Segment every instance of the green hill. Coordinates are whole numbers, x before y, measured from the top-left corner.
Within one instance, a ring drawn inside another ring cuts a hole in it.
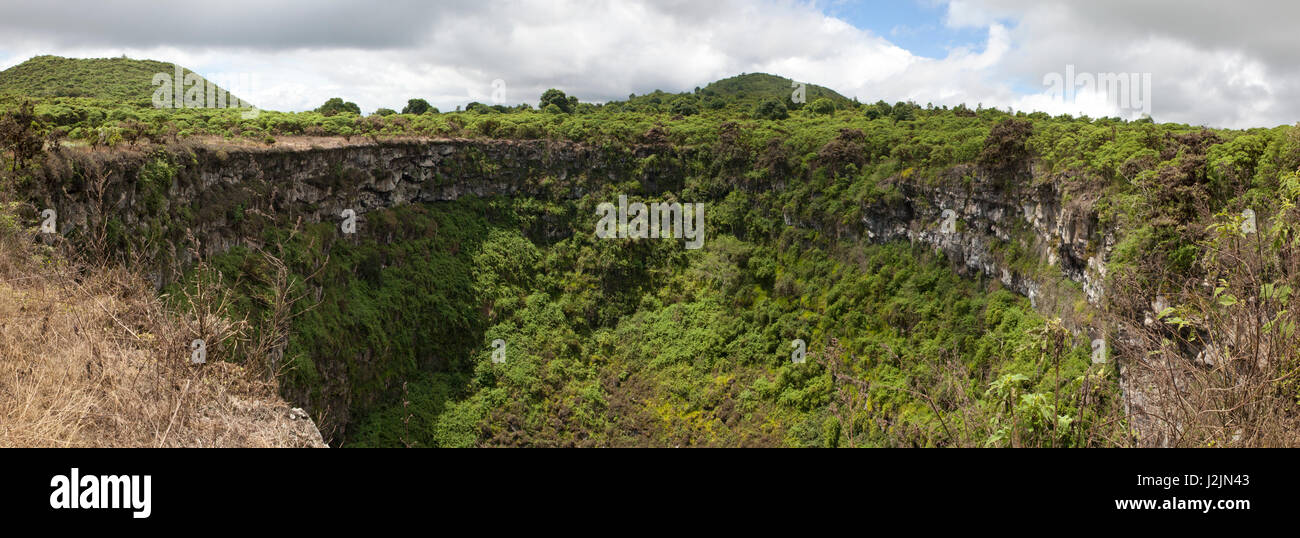
[[[750,73],[719,80],[709,84],[700,91],[705,95],[716,95],[724,98],[729,97],[742,101],[751,101],[755,102],[770,99],[785,101],[791,97],[793,90],[792,79],[763,73]],[[828,98],[840,109],[857,106],[854,101],[830,89],[806,82],[806,103],[810,103],[819,98]]]
[[[859,108],[859,103],[823,86],[805,83],[803,103],[796,103],[792,97],[795,90],[792,79],[763,73],[749,73],[715,81],[702,88],[697,87],[691,92],[671,93],[658,90],[640,95],[630,95],[626,101],[612,101],[605,104],[615,109],[633,112],[667,112],[686,116],[704,111],[725,109],[748,114],[756,113],[762,103],[769,102],[781,103],[787,110],[796,110],[821,98],[829,99],[839,111]]]
[[[164,73],[174,76],[175,64],[150,60],[139,60],[124,58],[108,58],[80,59],[46,55],[39,56],[0,72],[0,96],[14,96],[40,98],[69,97],[82,97],[151,107],[151,98],[156,88],[152,83],[155,73]],[[182,71],[187,74],[193,72],[182,67]]]

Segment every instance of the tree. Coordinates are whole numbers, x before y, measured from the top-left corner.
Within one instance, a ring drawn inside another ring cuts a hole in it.
[[[489,105],[478,102],[472,102],[465,106],[465,112],[472,112],[477,114],[502,113],[510,111],[502,105]]]
[[[818,98],[809,105],[812,112],[819,115],[829,115],[835,113],[835,105],[828,98]]]
[[[779,120],[788,118],[788,111],[784,104],[777,100],[773,99],[768,99],[759,104],[755,110],[754,116],[759,119],[764,119]]]
[[[421,115],[431,111],[437,113],[437,109],[431,106],[426,100],[418,98],[409,99],[407,105],[402,109],[402,114],[408,114]]]
[[[540,99],[539,108],[543,110],[547,110],[548,105],[555,105],[562,113],[571,113],[576,106],[577,102],[576,97],[568,97],[563,91],[553,88],[544,91]]]
[[[890,105],[881,99],[874,104],[866,106],[864,112],[866,116],[869,120],[873,120],[884,117],[888,117],[892,115],[892,109]]]
[[[1028,121],[1007,118],[992,128],[985,141],[984,147],[977,158],[977,164],[987,172],[1003,176],[1012,177],[1029,171],[1030,151],[1027,142],[1033,131],[1033,124]]]
[[[47,132],[44,143],[48,147],[49,151],[57,153],[61,151],[62,146],[62,142],[68,135],[68,130],[64,127],[51,127]]]
[[[15,171],[23,167],[25,162],[40,153],[44,141],[35,127],[36,117],[34,113],[34,108],[30,102],[24,102],[18,109],[5,113],[0,119],[0,147],[12,152],[13,158],[11,170]]]
[[[128,120],[121,123],[122,133],[123,138],[131,147],[135,147],[138,141],[146,136],[147,132],[147,126],[139,121],[133,120]]]
[[[388,108],[380,108],[375,111],[374,115],[381,116],[379,117],[384,117],[393,115],[397,113],[395,110]]]
[[[674,115],[689,116],[699,113],[699,109],[694,100],[692,99],[682,98],[672,102],[671,111]]]
[[[320,108],[315,111],[326,116],[333,116],[340,113],[351,113],[357,115],[361,114],[360,108],[356,103],[343,101],[343,98],[335,97],[326,101]]]
[[[904,121],[910,121],[916,119],[916,111],[920,109],[919,105],[911,102],[899,102],[892,106],[892,117],[895,122]]]

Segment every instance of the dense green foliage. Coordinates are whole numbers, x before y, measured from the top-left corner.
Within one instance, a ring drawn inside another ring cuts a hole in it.
[[[314,111],[327,117],[342,113],[350,113],[354,115],[361,115],[360,107],[356,103],[350,102],[346,102],[341,98],[335,97],[329,99],[320,107]]]
[[[813,233],[787,229],[778,238],[779,249],[725,235],[712,237],[701,251],[686,251],[675,241],[633,243],[597,240],[589,233],[595,218],[576,208],[592,208],[601,196],[553,206],[526,199],[472,200],[372,213],[360,241],[339,240],[333,226],[321,225],[296,241],[321,247],[295,253],[297,265],[308,268],[329,251],[330,260],[321,282],[322,302],[300,320],[289,347],[296,367],[286,381],[307,390],[321,385],[313,364],[335,356],[355,357],[346,373],[360,419],[344,444],[364,446],[465,446],[483,444],[559,446],[652,445],[941,445],[958,443],[940,425],[964,421],[959,409],[942,408],[942,420],[914,391],[926,391],[944,376],[936,360],[956,361],[972,372],[963,389],[989,410],[1003,403],[992,384],[1041,399],[1056,389],[1056,380],[1047,373],[1034,331],[1045,325],[1024,300],[992,284],[962,280],[939,257],[901,245],[863,247],[853,243],[822,244]],[[827,364],[816,359],[830,338],[838,339],[846,354],[829,359],[873,385],[862,401],[872,410],[851,420],[836,417],[837,385]],[[1086,375],[1109,375],[1090,364],[1085,347],[1073,347],[1061,353],[1061,392],[1077,393]],[[543,241],[541,227],[557,218],[570,222],[570,235],[554,242]],[[222,256],[217,266],[234,276],[251,258],[242,250]],[[791,341],[805,339],[812,358],[802,365],[791,362]],[[773,224],[746,218],[741,235],[761,234]],[[1007,432],[993,428],[977,444],[1005,445]],[[506,362],[492,363],[495,339],[506,341]],[[1063,435],[1053,442],[1038,423],[1035,443],[1070,442]],[[1077,417],[1076,407],[1065,404],[1058,413]]]
[[[371,212],[355,238],[342,238],[333,224],[312,225],[290,240],[283,230],[268,230],[265,244],[287,243],[296,284],[310,288],[313,304],[296,318],[287,353],[286,392],[311,405],[314,417],[340,401],[348,418],[322,420],[342,427],[334,441],[363,446],[571,445],[1042,446],[1125,444],[1113,367],[1092,365],[1083,339],[993,281],[960,279],[942,257],[902,244],[864,246],[860,224],[865,211],[901,200],[900,184],[1013,192],[1051,185],[1064,204],[1091,211],[1117,241],[1107,261],[1107,320],[1142,320],[1155,296],[1165,294],[1193,305],[1203,282],[1219,281],[1236,295],[1276,309],[1256,315],[1286,336],[1287,299],[1299,276],[1293,268],[1264,259],[1248,281],[1215,257],[1230,234],[1220,222],[1249,208],[1270,226],[1270,242],[1255,251],[1288,260],[1298,243],[1288,220],[1297,210],[1300,129],[1209,130],[1186,125],[897,103],[861,104],[808,85],[808,106],[791,101],[789,79],[747,74],[680,95],[658,91],[604,104],[583,103],[559,90],[546,91],[537,107],[470,104],[464,112],[442,113],[413,98],[399,115],[389,110],[363,118],[353,107],[302,113],[265,112],[249,120],[230,110],[163,110],[76,98],[40,98],[32,115],[9,114],[29,127],[14,140],[58,139],[109,146],[205,134],[257,140],[300,135],[385,138],[411,136],[573,141],[625,156],[642,146],[681,148],[684,184],[651,191],[638,183],[666,165],[658,156],[641,159],[630,173],[576,199],[474,198]],[[594,238],[595,206],[623,193],[649,201],[668,199],[707,202],[709,237],[701,251],[684,250],[679,241],[605,241]],[[251,252],[238,248],[213,261],[246,297],[262,297],[267,270]],[[1030,253],[1015,229],[992,249],[1004,264],[1041,281],[1062,280],[1061,269]],[[1151,332],[1155,348],[1181,338],[1191,350],[1208,331],[1174,315],[1180,333]],[[1075,288],[1058,298],[1088,322],[1098,322]],[[791,362],[791,341],[806,341],[808,362]],[[1294,405],[1293,384],[1263,385]],[[506,343],[506,362],[492,363],[496,339]],[[256,319],[263,307],[249,299],[239,308]],[[21,99],[0,97],[0,107],[16,109]],[[305,278],[323,263],[314,283]]]
[[[803,81],[793,81],[787,78],[761,73],[750,73],[719,80],[709,84],[698,92],[704,98],[715,96],[725,99],[735,99],[750,105],[769,99],[776,99],[790,106],[796,106],[806,103],[814,103],[819,100],[824,99],[836,108],[856,108],[856,102],[830,89]],[[795,103],[792,97],[798,83],[804,86],[803,103]]]
[[[155,61],[118,58],[77,59],[46,55],[38,56],[0,72],[0,95],[18,96],[28,98],[76,97],[93,99],[117,105],[129,105],[139,107],[149,107],[156,87],[153,83],[153,77],[160,73],[175,77],[176,64]],[[193,75],[192,71],[181,69],[182,76]],[[213,83],[199,77],[205,85]]]
[[[407,104],[402,110],[402,114],[421,115],[429,112],[438,113],[438,110],[430,105],[426,100],[417,98],[409,99]],[[388,114],[379,114],[383,116]]]

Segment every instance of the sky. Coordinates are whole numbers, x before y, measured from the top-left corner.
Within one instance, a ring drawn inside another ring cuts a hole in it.
[[[181,63],[267,110],[309,110],[336,96],[358,103],[366,113],[381,107],[400,109],[410,97],[422,97],[445,111],[472,101],[534,104],[543,91],[554,86],[585,101],[600,102],[655,90],[681,92],[739,73],[766,72],[828,87],[865,102],[900,101],[1130,118],[1149,114],[1158,121],[1233,128],[1266,127],[1300,122],[1300,39],[1294,31],[1300,8],[1295,0],[1240,0],[1228,6],[1213,0],[447,0],[230,0],[205,4],[167,4],[149,0],[105,0],[97,2],[0,0],[0,70],[37,55],[144,58]]]

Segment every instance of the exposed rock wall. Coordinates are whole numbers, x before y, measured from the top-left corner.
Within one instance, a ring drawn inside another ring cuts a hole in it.
[[[643,189],[654,191],[677,188],[684,176],[676,151],[663,145],[613,149],[572,143],[541,141],[490,141],[446,139],[357,143],[306,148],[227,147],[197,144],[152,151],[107,153],[69,150],[50,158],[43,181],[32,187],[29,197],[38,209],[56,208],[59,232],[66,236],[107,235],[111,246],[139,253],[156,265],[158,285],[170,280],[193,261],[189,252],[175,247],[187,243],[187,231],[197,239],[204,256],[223,252],[240,243],[257,241],[261,227],[270,224],[257,216],[271,216],[276,223],[339,221],[343,210],[352,209],[362,221],[369,211],[412,203],[454,200],[466,195],[523,195],[552,199],[577,198],[599,183],[639,178]],[[148,180],[147,166],[160,158],[171,163],[172,177],[162,186]],[[647,171],[640,160],[651,155],[666,155]]]
[[[158,186],[143,179],[146,164],[159,158],[159,153],[126,153],[107,160],[92,154],[65,156],[74,165],[49,166],[54,175],[31,197],[59,210],[61,233],[92,229],[100,214],[108,214],[127,237],[123,242],[155,263],[157,284],[174,279],[193,259],[174,245],[185,244],[186,230],[199,240],[204,255],[222,252],[238,244],[257,241],[262,227],[278,223],[339,221],[345,208],[354,210],[363,226],[366,212],[408,204],[454,200],[463,196],[516,195],[555,199],[575,199],[604,183],[637,180],[646,192],[680,189],[685,182],[690,149],[662,145],[612,148],[553,141],[410,140],[297,148],[226,148],[198,145],[172,150],[162,156],[175,165],[169,184]],[[960,166],[937,178],[893,179],[897,195],[867,204],[856,235],[873,242],[903,240],[941,250],[967,275],[981,274],[994,278],[1046,310],[1062,311],[1058,289],[1047,285],[1046,279],[1074,281],[1092,306],[1104,307],[1105,260],[1115,243],[1115,236],[1100,226],[1089,199],[1066,200],[1055,181],[1002,182],[969,166]],[[1096,337],[1097,327],[1074,327]],[[89,173],[97,165],[103,174]]]
[[[1099,226],[1096,214],[1085,199],[1066,204],[1056,185],[1051,183],[1007,188],[971,169],[952,170],[954,177],[972,173],[973,181],[954,187],[952,180],[929,186],[916,182],[898,182],[902,200],[876,204],[866,210],[862,220],[868,239],[879,242],[901,240],[929,245],[943,252],[960,267],[997,279],[1009,288],[1029,298],[1038,306],[1042,288],[1040,262],[1057,269],[1069,280],[1079,284],[1091,305],[1101,307],[1104,301],[1105,261],[1115,243],[1115,236]]]
[[[306,222],[339,221],[343,210],[352,209],[362,218],[370,211],[408,204],[454,200],[463,196],[516,195],[556,199],[575,199],[603,183],[637,179],[648,193],[678,188],[685,182],[686,169],[681,151],[661,145],[608,150],[576,143],[537,141],[426,140],[346,145],[313,149],[261,149],[225,150],[199,145],[170,155],[178,167],[159,207],[151,207],[139,177],[142,166],[157,155],[133,154],[107,164],[105,210],[132,237],[148,237],[150,228],[167,225],[166,236],[188,228],[200,241],[207,256],[258,236],[245,214],[251,209],[274,215],[281,223],[300,218]],[[1028,270],[1041,260],[1081,286],[1091,304],[1101,306],[1104,299],[1105,260],[1116,238],[1101,227],[1088,199],[1066,202],[1054,182],[1007,187],[969,167],[957,167],[939,181],[894,179],[901,197],[871,203],[863,212],[861,235],[874,242],[905,240],[937,247],[961,267],[993,277],[1037,303],[1041,285]],[[90,180],[56,180],[64,185],[37,193],[47,206],[59,208],[61,233],[92,228],[98,198]],[[639,166],[642,158],[661,155],[652,171]],[[182,266],[190,261],[187,253],[176,252]],[[954,229],[946,230],[943,223],[951,216]]]

